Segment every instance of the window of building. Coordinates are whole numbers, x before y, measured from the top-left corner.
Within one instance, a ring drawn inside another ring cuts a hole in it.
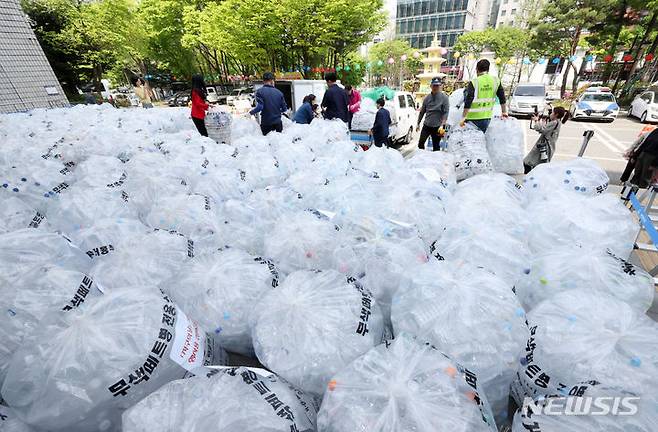
[[[460,14],[458,17],[458,23],[456,27],[458,28],[462,28],[464,27],[466,14],[464,13],[465,14]]]
[[[511,11],[511,15],[516,15],[517,9],[512,9]]]
[[[422,4],[422,13],[425,14],[425,15],[430,13],[430,2],[429,0],[425,0]]]
[[[510,26],[514,26],[514,20],[511,20],[509,23]]]
[[[501,17],[506,16],[506,10],[502,10],[500,14]]]
[[[430,31],[433,31],[431,32],[438,30],[438,19],[435,15],[435,17],[432,17],[430,21]]]
[[[432,14],[438,13],[437,12],[438,4],[439,2],[435,0],[431,1],[430,2],[429,9],[429,13]]]
[[[446,28],[446,18],[445,16],[441,16],[439,19],[438,24],[438,30],[445,30]]]
[[[446,29],[453,29],[454,27],[454,18],[456,18],[452,15],[451,15],[447,17],[446,25]]]
[[[445,47],[447,43],[447,36],[446,34],[442,34],[440,38],[441,46],[443,46]]]
[[[427,32],[430,31],[429,25],[430,19],[428,18],[423,18],[422,23],[422,30],[423,32]]]

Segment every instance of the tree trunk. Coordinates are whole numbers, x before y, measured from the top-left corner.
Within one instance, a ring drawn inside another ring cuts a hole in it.
[[[94,63],[93,66],[93,75],[94,83],[96,91],[100,93],[100,92],[104,91],[104,88],[101,81],[102,79],[102,68],[100,64],[98,63]]]
[[[654,67],[658,60],[654,59],[650,62],[645,62],[644,68],[643,77],[642,76],[643,81],[648,81],[651,77],[651,72],[653,71]],[[647,51],[647,54],[651,54],[655,55],[658,48],[658,32],[651,46]]]
[[[568,75],[571,63],[569,59],[567,59],[567,63],[566,65],[563,69],[563,74],[561,88],[560,93],[562,100],[565,96],[567,83],[568,79]]]
[[[627,0],[623,0],[620,4],[620,7],[618,13],[618,19],[619,21],[614,35],[612,44],[608,52],[610,55],[614,56],[617,48],[619,37],[623,27],[624,21],[624,17],[627,7]],[[603,81],[605,85],[607,85],[612,73],[612,62],[609,62],[606,66],[603,76]]]
[[[654,12],[649,22],[641,40],[635,52],[632,53],[633,57],[633,62],[630,69],[629,74],[629,78],[634,73],[640,56],[642,55],[642,46],[646,43],[649,36],[656,24],[658,17],[658,13]]]
[[[571,63],[574,73],[574,77],[572,81],[572,94],[576,94],[577,90],[578,83],[582,72],[584,68],[584,66],[585,62],[583,58],[580,69],[576,68],[575,64]]]

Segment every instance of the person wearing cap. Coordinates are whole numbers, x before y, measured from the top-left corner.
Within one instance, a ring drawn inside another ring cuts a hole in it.
[[[347,124],[349,120],[348,111],[348,105],[349,103],[347,94],[337,83],[337,75],[332,72],[325,74],[325,78],[328,88],[324,95],[321,105],[324,110],[324,119],[331,120],[337,118]]]
[[[441,137],[444,133],[444,128],[449,112],[449,101],[448,97],[442,90],[442,80],[438,77],[431,79],[431,93],[424,98],[419,115],[416,129],[420,129],[421,122],[425,117],[421,132],[418,146],[421,150],[425,148],[425,143],[430,135],[432,138],[433,146],[433,150],[436,151],[440,149],[439,145]]]
[[[508,117],[504,90],[498,78],[489,73],[490,61],[483,59],[477,62],[476,68],[477,76],[467,86],[464,92],[464,104],[463,117],[460,123],[462,127],[468,122],[473,124],[485,133],[493,115],[493,109],[497,97],[501,105],[503,119]]]
[[[282,120],[281,121],[282,114],[288,110],[283,93],[274,87],[274,75],[268,72],[263,75],[263,80],[264,86],[257,90],[255,95],[256,101],[256,107],[250,111],[251,116],[261,112],[261,122],[260,126],[263,135],[267,135],[270,132],[275,131],[280,133],[283,129]]]

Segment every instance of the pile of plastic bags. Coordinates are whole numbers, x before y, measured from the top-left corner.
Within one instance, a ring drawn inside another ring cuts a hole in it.
[[[417,151],[405,158],[397,150],[356,146],[342,122],[316,119],[309,126],[284,121],[284,131],[263,137],[256,121],[235,117],[221,124],[225,145],[198,134],[186,108],[116,109],[105,105],[0,115],[0,303],[0,414],[0,432],[61,432],[169,430],[399,431],[484,431],[522,426],[532,419],[520,411],[513,426],[505,409],[511,392],[521,405],[526,397],[553,396],[588,380],[647,399],[657,381],[656,325],[643,315],[654,297],[651,276],[628,262],[638,225],[617,198],[604,193],[608,178],[594,162],[582,159],[540,165],[522,180],[494,171],[518,164],[518,132],[512,123],[494,124],[488,137],[472,126],[452,128],[448,152]],[[216,369],[227,363],[241,369]],[[323,404],[316,424],[317,401]]]
[[[373,126],[377,109],[376,104],[374,100],[369,98],[363,98],[360,107],[359,111],[354,114],[352,121],[352,130],[362,131],[366,131],[372,128]]]

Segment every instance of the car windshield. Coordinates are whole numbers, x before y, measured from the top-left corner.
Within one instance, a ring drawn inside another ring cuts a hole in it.
[[[540,86],[520,86],[515,89],[514,96],[544,96],[545,94],[544,88]]]
[[[595,94],[585,94],[582,99],[583,102],[614,102],[615,100],[613,95],[608,93],[599,93]]]

